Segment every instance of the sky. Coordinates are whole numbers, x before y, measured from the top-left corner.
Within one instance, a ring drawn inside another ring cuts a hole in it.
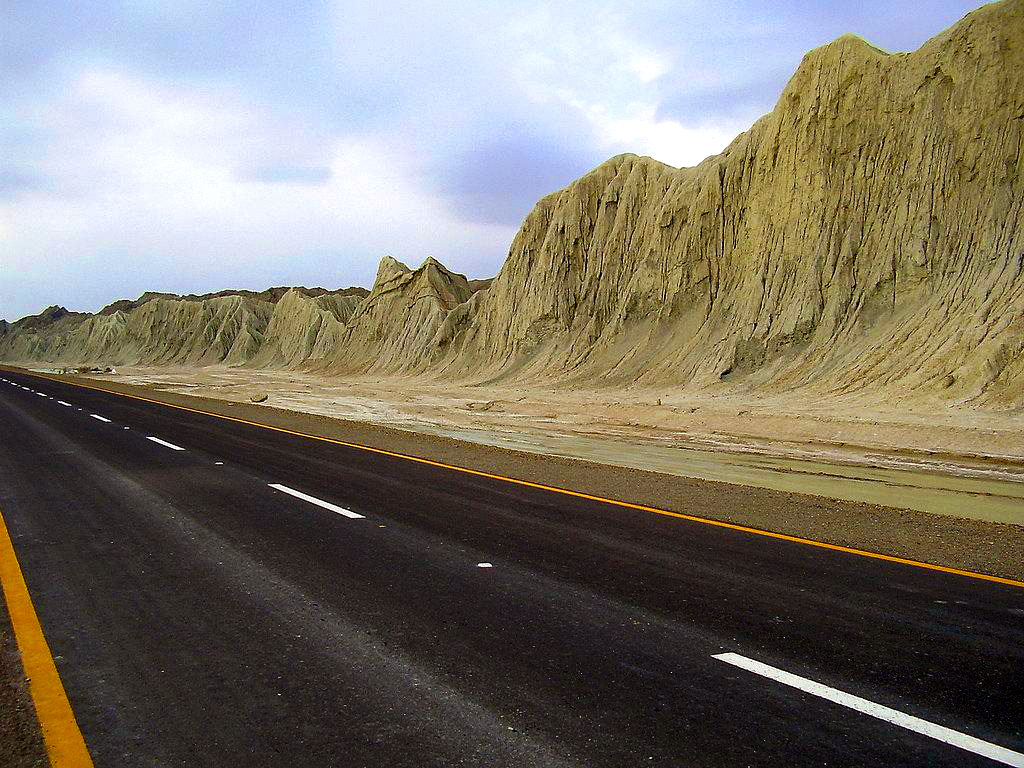
[[[54,304],[85,311],[150,290],[189,293],[276,285],[371,286],[379,259],[386,254],[417,267],[428,255],[473,278],[495,275],[522,220],[540,197],[558,190],[616,153],[632,152],[684,167],[720,150],[772,107],[805,52],[850,31],[889,51],[913,50],[976,6],[953,0],[646,2],[371,2],[159,0],[4,0],[0,5],[0,317],[12,320]]]

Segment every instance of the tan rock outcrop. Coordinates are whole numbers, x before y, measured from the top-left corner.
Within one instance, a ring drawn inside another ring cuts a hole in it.
[[[802,387],[843,392],[873,387],[1021,405],[1024,334],[1024,246],[1021,207],[1024,196],[1024,3],[1014,0],[982,8],[914,53],[889,55],[850,35],[807,55],[772,111],[721,153],[693,168],[677,169],[634,155],[617,156],[564,190],[542,200],[523,224],[501,272],[469,320],[451,367],[468,375],[564,378],[677,385],[730,382],[740,386],[776,389]]]
[[[339,339],[344,335],[345,325],[360,300],[358,295],[326,295],[311,297],[294,290],[285,294],[274,307],[273,313],[265,331],[265,341],[250,361],[250,365],[264,367],[292,367],[324,360],[336,351]]]
[[[380,264],[374,286],[369,295],[357,306],[349,319],[345,334],[340,340],[335,358],[326,368],[334,372],[421,372],[429,369],[439,347],[437,336],[450,312],[468,300],[473,293],[466,278],[462,275],[451,272],[433,258],[429,258],[415,271],[388,256]]]
[[[307,367],[328,372],[423,374],[472,382],[515,379],[525,381],[828,393],[876,392],[886,396],[1024,409],[1024,0],[1005,0],[978,10],[912,54],[888,54],[850,35],[807,54],[773,109],[720,154],[683,170],[633,155],[618,156],[536,205],[519,230],[500,274],[492,281],[468,281],[430,258],[416,270],[385,257],[369,296],[352,298],[273,289],[262,294],[173,298],[154,295],[90,318],[61,315],[12,324],[0,337],[0,358]]]
[[[208,297],[181,298],[162,294],[147,294],[133,302],[117,302],[94,315],[71,313],[56,306],[12,324],[10,332],[0,337],[0,358],[14,362],[39,361],[75,365],[86,363],[206,365],[219,363],[233,365],[248,363],[260,355],[262,364],[284,365],[301,363],[317,351],[317,343],[306,343],[307,336],[323,336],[320,347],[333,350],[329,334],[318,326],[310,331],[322,314],[326,325],[340,326],[367,292],[363,289],[349,289],[333,293],[301,288],[288,290],[272,289],[262,292],[224,292]]]

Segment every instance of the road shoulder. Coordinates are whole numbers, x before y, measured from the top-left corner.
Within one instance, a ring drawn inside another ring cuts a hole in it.
[[[49,765],[44,746],[40,727],[32,701],[17,645],[5,603],[0,600],[0,742],[3,752],[3,765],[12,768],[44,768]]]
[[[168,392],[153,388],[75,376],[53,376],[57,380],[284,429],[406,454],[439,462],[584,493],[882,554],[1019,580],[1024,578],[1024,526],[970,520],[888,507],[689,478],[573,459],[511,450],[363,422],[345,420],[265,406]],[[624,510],[623,514],[645,514]]]

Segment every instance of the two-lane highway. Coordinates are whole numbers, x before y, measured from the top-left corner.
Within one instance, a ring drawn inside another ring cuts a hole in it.
[[[1024,587],[881,560],[619,505],[99,391],[29,374],[4,372],[0,381],[0,506],[34,605],[86,744],[97,765],[510,766],[1024,765]]]

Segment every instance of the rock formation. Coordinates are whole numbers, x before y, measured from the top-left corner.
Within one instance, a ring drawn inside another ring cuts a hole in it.
[[[344,320],[367,291],[359,288],[330,293],[321,289],[274,289],[259,293],[226,291],[207,296],[179,297],[168,294],[147,293],[135,301],[115,302],[94,315],[71,313],[59,306],[10,324],[10,332],[0,337],[0,357],[14,362],[39,361],[69,365],[85,363],[206,365],[218,363],[236,365],[250,362],[259,353],[266,354],[266,364],[283,365],[300,361],[292,349],[296,342],[295,323],[283,318],[304,302],[323,308],[332,316]],[[277,344],[289,350],[289,357],[275,356],[273,345],[265,344],[272,323]],[[307,325],[299,336],[305,337],[312,323],[306,315]],[[278,306],[287,299],[282,312]]]
[[[291,290],[284,294],[274,307],[273,313],[264,333],[265,343],[251,359],[250,365],[262,367],[294,367],[309,362],[322,361],[334,352],[345,329],[345,324],[366,292],[346,292],[311,296],[298,290]]]
[[[1024,3],[1015,0],[984,7],[912,54],[889,55],[850,35],[807,55],[772,111],[723,151],[694,168],[676,170],[646,158],[619,156],[536,206],[513,242],[508,260],[466,329],[457,369],[488,372],[672,385],[726,380],[744,386],[775,389],[807,386],[834,391],[895,387],[901,391],[951,389],[950,395],[1021,405],[1024,377],[1024,245],[1021,210],[1024,195]]]
[[[322,371],[420,374],[480,382],[509,379],[616,386],[635,384],[845,393],[869,391],[1001,407],[1024,408],[1024,0],[1005,0],[978,10],[912,54],[888,54],[851,35],[808,53],[771,112],[719,154],[683,170],[633,155],[618,156],[536,205],[516,235],[501,273],[488,285],[472,284],[430,258],[416,271],[385,258],[371,293],[357,302],[290,292],[271,301],[251,296],[153,298],[136,307],[85,318],[70,315],[21,320],[0,337],[0,358],[66,361],[86,353],[112,361],[220,363],[315,368]]]
[[[360,372],[393,373],[427,370],[438,343],[436,338],[449,313],[467,301],[473,293],[465,276],[449,271],[433,258],[429,258],[415,271],[387,256],[380,264],[373,289],[352,314],[333,361],[327,369],[337,372]]]

